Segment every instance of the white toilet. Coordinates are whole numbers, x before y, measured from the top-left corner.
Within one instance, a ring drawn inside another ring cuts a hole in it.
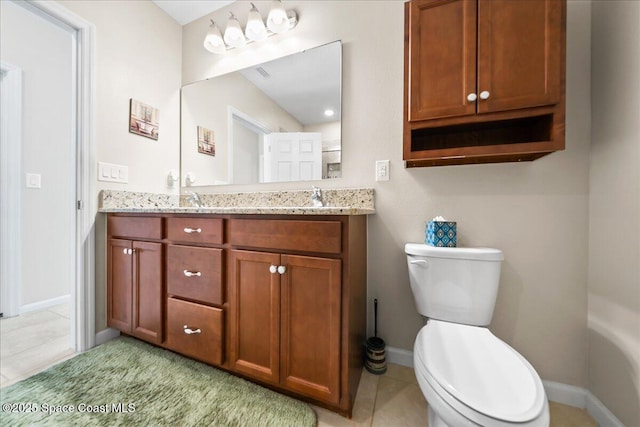
[[[429,408],[429,427],[485,426],[490,427],[516,426],[521,427],[549,426],[549,412],[547,400],[541,379],[528,361],[512,348],[492,334],[486,326],[490,323],[496,300],[503,254],[500,250],[485,248],[445,248],[409,243],[405,245],[412,291],[418,312],[428,318],[427,324],[418,332],[414,348],[414,369],[420,387],[427,400]]]

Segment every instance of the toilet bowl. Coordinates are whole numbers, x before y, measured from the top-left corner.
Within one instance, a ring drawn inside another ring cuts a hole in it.
[[[543,427],[549,425],[548,405],[542,382],[532,366],[517,352],[490,332],[487,328],[463,325],[430,319],[417,336],[414,348],[414,368],[419,385],[429,405],[429,427],[479,426],[494,427],[518,426],[527,427]]]
[[[437,248],[419,244],[405,244],[411,286],[418,312],[427,318],[427,323],[417,335],[414,347],[414,369],[420,388],[429,404],[429,427],[483,426],[488,427],[546,427],[550,424],[547,398],[540,378],[530,363],[516,351],[491,333],[487,326],[492,318],[497,292],[503,255],[500,250],[487,248]]]

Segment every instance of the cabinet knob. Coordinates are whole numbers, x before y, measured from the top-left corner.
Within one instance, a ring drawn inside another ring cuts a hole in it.
[[[474,93],[470,93],[467,95],[467,99],[469,102],[473,102],[477,100],[477,95]]]
[[[184,227],[184,232],[187,233],[191,234],[192,233],[201,233],[202,231],[202,229],[200,228],[194,228],[186,227],[185,229]]]
[[[186,325],[184,325],[183,328],[184,333],[188,335],[195,334],[199,334],[202,332],[201,329],[192,329],[190,328]]]
[[[485,100],[489,98],[490,96],[490,92],[488,91],[482,91],[480,94],[480,98],[483,100]]]
[[[123,249],[123,254],[127,255],[128,253],[128,249],[124,248],[126,249]]]
[[[286,272],[286,267],[284,266],[278,266],[277,268],[277,272],[282,275],[283,274]]]
[[[189,271],[185,269],[183,272],[183,274],[187,277],[194,277],[192,276],[201,277],[202,275],[202,273],[198,271],[196,272]]]
[[[270,273],[272,273],[273,274],[277,272],[278,268],[277,266],[273,265],[271,265],[269,269]]]

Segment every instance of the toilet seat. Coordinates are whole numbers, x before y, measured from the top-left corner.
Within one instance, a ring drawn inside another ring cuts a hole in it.
[[[419,333],[416,339],[415,349],[416,369],[435,392],[458,412],[469,419],[482,425],[486,422],[485,418],[506,423],[527,423],[534,420],[543,413],[547,403],[541,380],[531,365],[517,352],[495,336],[486,328],[452,323],[430,319],[428,323]]]

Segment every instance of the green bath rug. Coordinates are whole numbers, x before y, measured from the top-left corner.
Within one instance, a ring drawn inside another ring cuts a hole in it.
[[[316,426],[316,414],[307,404],[269,390],[206,365],[128,337],[120,337],[74,357],[34,376],[0,390],[1,413],[0,418],[2,426],[257,426]]]

